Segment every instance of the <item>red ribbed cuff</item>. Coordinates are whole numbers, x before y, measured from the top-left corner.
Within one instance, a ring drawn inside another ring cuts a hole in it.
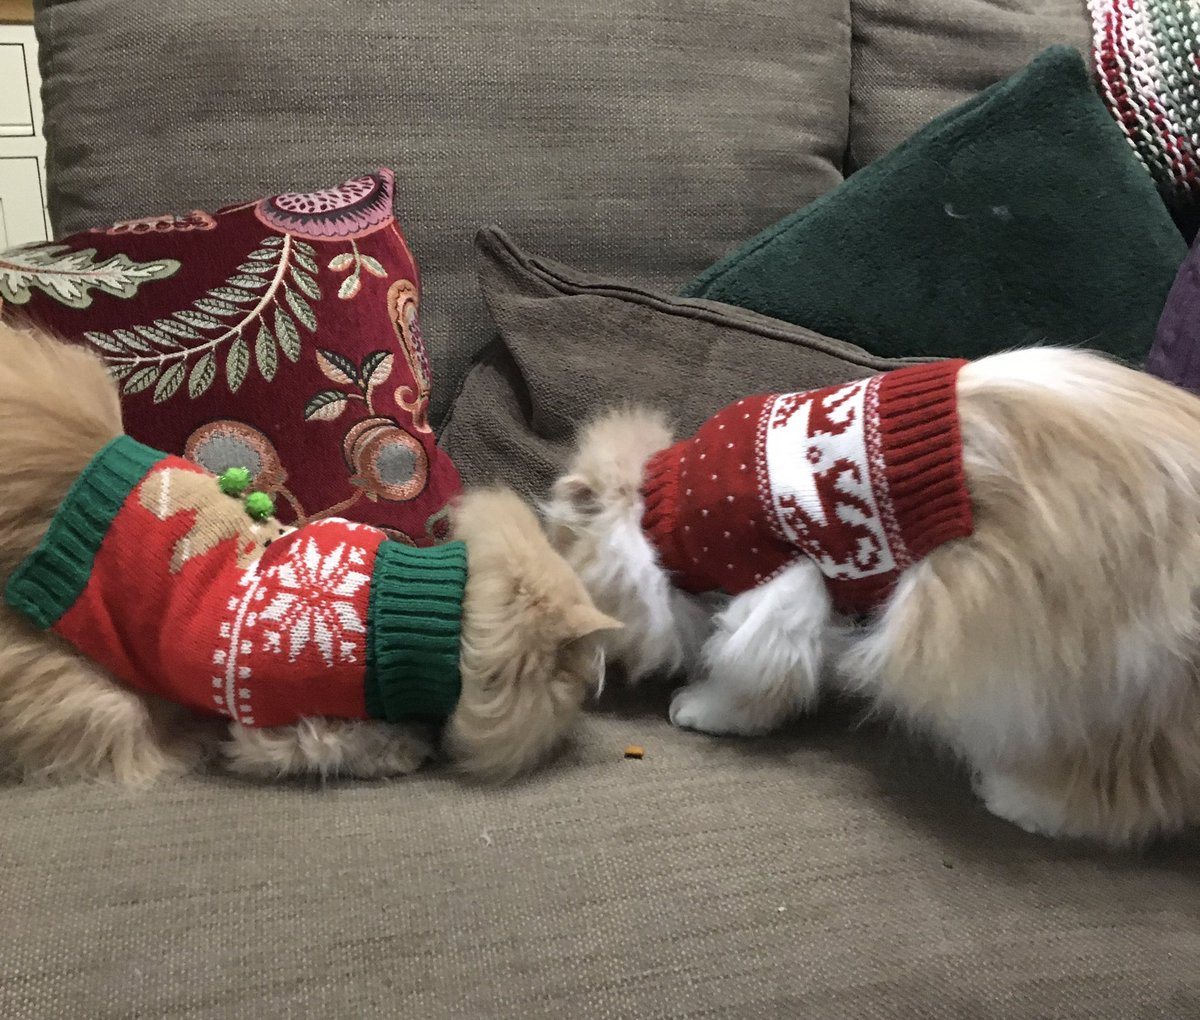
[[[879,436],[889,503],[903,549],[894,549],[900,568],[919,560],[945,541],[969,536],[973,529],[972,509],[962,461],[962,445],[957,403],[957,377],[965,361],[953,360],[895,370],[882,377],[879,386]]]
[[[644,507],[642,530],[659,553],[660,561],[665,569],[671,572],[683,571],[687,559],[679,544],[680,537],[678,525],[679,501],[679,455],[673,446],[654,453],[646,464],[642,489]]]

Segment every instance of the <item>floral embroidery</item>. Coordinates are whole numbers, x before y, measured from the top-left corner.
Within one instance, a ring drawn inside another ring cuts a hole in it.
[[[327,269],[336,272],[344,272],[353,266],[353,270],[341,284],[338,291],[338,298],[349,299],[357,295],[361,287],[362,270],[366,269],[368,273],[380,278],[386,278],[387,272],[379,261],[372,256],[360,254],[356,243],[351,240],[351,252],[338,254],[329,263]]]
[[[93,302],[92,290],[123,298],[132,298],[143,283],[172,277],[182,265],[175,259],[163,258],[148,262],[136,262],[120,252],[97,262],[95,248],[70,251],[64,244],[23,246],[0,253],[0,298],[18,305],[28,303],[35,288],[63,305],[77,309],[87,309]]]
[[[360,238],[392,221],[394,177],[389,169],[381,169],[376,172],[358,177],[332,188],[306,193],[286,193],[261,200],[254,208],[259,221],[271,228],[311,240]]]
[[[313,247],[288,235],[266,237],[227,281],[193,301],[191,306],[148,324],[109,332],[84,331],[84,338],[101,352],[112,373],[123,382],[124,394],[139,393],[152,387],[155,404],[171,399],[187,379],[187,394],[193,399],[207,392],[218,374],[218,359],[223,347],[225,375],[230,391],[235,393],[244,381],[251,362],[250,345],[246,335],[257,327],[253,342],[254,356],[263,379],[272,380],[278,367],[278,351],[295,363],[302,352],[298,323],[313,333],[317,328],[316,314],[307,300],[320,301],[321,294],[316,278],[318,270]]]
[[[213,216],[202,210],[193,210],[183,215],[164,214],[117,222],[106,228],[100,227],[91,229],[90,233],[101,233],[111,236],[134,234],[183,232],[195,230],[213,230],[218,222]]]
[[[220,419],[205,424],[194,430],[185,442],[183,456],[217,476],[232,467],[242,467],[251,473],[251,487],[269,494],[282,496],[292,508],[296,526],[301,526],[308,521],[303,507],[286,485],[287,474],[281,458],[269,438],[256,427],[233,419]]]
[[[368,353],[360,366],[344,355],[330,350],[320,349],[316,352],[318,365],[326,378],[349,389],[328,389],[320,391],[309,400],[303,413],[306,420],[333,420],[339,417],[352,401],[362,402],[373,414],[373,395],[376,388],[390,376],[394,365],[394,355],[381,350]]]
[[[460,485],[452,464],[437,448],[428,420],[431,378],[421,330],[416,266],[393,214],[394,176],[381,169],[323,191],[284,194],[225,206],[130,219],[76,235],[65,243],[31,246],[0,255],[0,312],[26,314],[101,354],[120,383],[128,429],[135,438],[179,452],[213,472],[237,465],[251,470],[254,488],[274,496],[283,521],[300,525],[345,513],[385,526],[391,540],[428,545],[447,536],[450,518],[439,510]]]
[[[414,499],[425,489],[428,473],[428,455],[420,442],[410,434],[394,418],[374,417],[357,422],[346,435],[343,445],[343,452],[347,465],[353,473],[351,484],[360,487],[369,500],[381,499],[398,502]]]
[[[351,482],[357,490],[353,497],[323,513],[340,513],[352,506],[363,495],[372,500],[406,501],[415,498],[425,487],[428,470],[428,456],[423,446],[394,419],[375,414],[374,391],[390,377],[394,366],[394,354],[381,350],[367,354],[360,366],[338,352],[322,349],[317,352],[317,362],[323,374],[342,388],[321,390],[309,400],[304,412],[305,420],[333,421],[354,402],[362,403],[370,416],[354,423],[343,440],[343,457],[352,474]]]

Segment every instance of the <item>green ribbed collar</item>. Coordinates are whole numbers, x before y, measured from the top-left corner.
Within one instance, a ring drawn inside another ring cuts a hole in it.
[[[17,568],[6,586],[5,597],[8,604],[41,628],[51,628],[71,608],[87,586],[101,542],[129,495],[153,468],[168,456],[122,435],[108,443],[91,461],[72,486],[37,549]]]

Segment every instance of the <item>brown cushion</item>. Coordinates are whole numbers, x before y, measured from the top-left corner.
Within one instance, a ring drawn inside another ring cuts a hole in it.
[[[476,240],[481,288],[501,335],[470,373],[441,438],[468,483],[502,479],[527,495],[542,495],[567,456],[576,427],[605,408],[621,402],[645,403],[668,411],[682,430],[692,430],[723,405],[748,394],[815,387],[842,382],[909,362],[876,357],[855,346],[731,306],[700,300],[684,299],[583,273],[552,261],[523,254],[506,235],[493,227],[480,232]]]

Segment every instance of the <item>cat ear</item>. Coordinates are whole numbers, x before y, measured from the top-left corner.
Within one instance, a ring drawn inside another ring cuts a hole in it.
[[[576,474],[571,474],[558,479],[553,486],[553,497],[566,503],[579,513],[587,515],[596,513],[599,508],[594,490],[583,476]]]
[[[568,640],[574,641],[598,632],[622,629],[623,624],[603,613],[590,603],[578,603],[566,609],[564,620]]]

